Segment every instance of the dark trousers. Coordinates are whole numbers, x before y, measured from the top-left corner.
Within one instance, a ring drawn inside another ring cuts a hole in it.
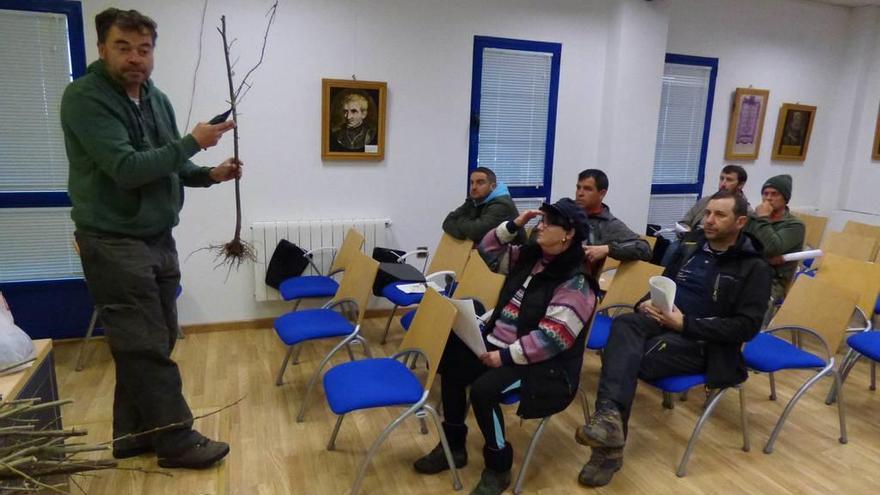
[[[147,239],[111,235],[86,233],[78,231],[76,235],[87,285],[99,314],[115,364],[116,376],[113,411],[113,438],[183,421],[184,425],[154,435],[150,438],[141,437],[114,443],[115,448],[124,449],[137,447],[152,442],[159,456],[173,455],[196,443],[200,437],[191,428],[192,414],[182,393],[182,382],[177,364],[170,357],[177,338],[177,313],[175,297],[180,278],[175,242],[170,232]]]
[[[703,373],[706,369],[706,360],[704,346],[698,342],[685,338],[679,333],[660,326],[654,321],[639,313],[629,313],[616,318],[613,323],[608,342],[603,352],[603,363],[597,395],[596,407],[599,408],[603,401],[612,401],[621,412],[626,429],[639,378],[650,381],[670,376]]]
[[[484,366],[477,356],[455,335],[451,334],[438,369],[441,375],[441,397],[445,422],[454,425],[464,425],[467,412],[467,390],[470,385],[470,400],[476,420],[485,440],[484,455],[486,466],[497,471],[509,471],[512,464],[512,450],[505,440],[504,419],[500,406],[501,396],[519,390],[526,367],[516,365],[491,368]],[[458,450],[465,447],[463,437],[451,448]],[[454,442],[450,435],[450,444]]]

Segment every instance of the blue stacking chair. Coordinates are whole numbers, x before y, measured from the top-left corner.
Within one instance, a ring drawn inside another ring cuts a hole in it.
[[[822,282],[816,278],[799,277],[793,285],[784,302],[766,330],[745,345],[743,352],[747,366],[755,372],[770,374],[771,400],[776,400],[774,373],[785,370],[816,370],[816,374],[811,377],[796,391],[783,410],[763,450],[768,454],[772,452],[774,444],[787,418],[798,401],[810,387],[826,376],[832,376],[839,392],[841,375],[835,365],[834,353],[841,342],[848,323],[856,307],[858,293]],[[775,335],[781,332],[794,332],[815,341],[821,354],[811,352]],[[840,429],[839,443],[847,443],[844,406],[841,399],[838,405]]]
[[[430,416],[438,432],[452,474],[454,490],[460,490],[462,486],[452,458],[452,454],[435,409],[427,401],[445,345],[457,312],[454,306],[442,296],[432,289],[427,289],[411,327],[405,335],[398,352],[389,358],[365,359],[345,363],[332,368],[324,375],[324,387],[329,407],[338,417],[327,446],[327,450],[334,450],[337,436],[344,417],[354,411],[379,407],[406,407],[404,411],[385,428],[373,442],[358,469],[350,494],[355,495],[359,493],[368,465],[380,446],[393,430],[411,415],[422,418],[426,415]],[[422,356],[428,363],[426,378],[422,380],[404,364],[413,356]]]
[[[677,477],[685,477],[687,464],[692,453],[699,435],[704,425],[725,393],[732,388],[739,390],[741,423],[743,438],[742,450],[748,452],[750,448],[745,392],[744,383],[733,387],[714,389],[709,391],[703,411],[698,419],[676,471]],[[664,407],[673,408],[673,403],[670,398],[672,394],[683,394],[692,388],[706,383],[706,378],[704,374],[695,374],[693,375],[683,375],[666,377],[652,382],[645,382],[662,391],[664,395]]]
[[[350,359],[354,359],[350,345],[354,343],[362,345],[366,357],[371,356],[367,343],[359,333],[378,268],[379,262],[357,251],[348,263],[339,288],[333,299],[320,308],[289,312],[275,320],[274,327],[278,336],[284,344],[288,346],[288,350],[277,376],[275,384],[280,386],[283,382],[283,375],[293,352],[297,348],[297,355],[305,342],[313,340],[331,338],[342,338],[336,346],[324,357],[316,368],[310,379],[297,416],[297,421],[302,421],[309,398],[323,369],[334,355],[343,348],[347,349]],[[298,359],[294,359],[294,364],[298,364]]]
[[[294,301],[293,311],[297,310],[302,300],[309,298],[326,298],[333,297],[340,286],[333,277],[334,274],[344,271],[347,265],[353,258],[355,254],[360,253],[365,240],[362,234],[352,228],[347,233],[338,251],[333,247],[321,247],[306,252],[304,256],[318,275],[302,275],[286,279],[279,285],[279,291],[284,301]],[[333,252],[333,260],[327,275],[323,275],[321,270],[314,262],[315,254],[326,251]]]
[[[428,268],[429,273],[425,276],[426,282],[439,282],[450,278],[454,281],[461,274],[468,260],[473,244],[470,240],[458,240],[444,232]],[[392,320],[398,307],[404,307],[418,304],[423,297],[423,293],[408,293],[401,290],[399,286],[413,283],[404,281],[390,284],[382,289],[382,296],[392,302],[394,306],[386,322],[381,343],[385,344]]]
[[[617,271],[592,320],[586,344],[588,350],[600,351],[604,349],[609,338],[613,319],[625,313],[632,312],[636,303],[643,297],[648,290],[648,282],[651,277],[661,275],[665,269],[661,266],[641,261],[629,261],[621,263],[618,267]],[[581,387],[579,391],[584,415],[585,423],[589,423],[589,405],[585,390]]]

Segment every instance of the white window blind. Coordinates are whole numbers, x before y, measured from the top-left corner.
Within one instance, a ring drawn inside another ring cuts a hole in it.
[[[0,80],[0,107],[4,111],[0,123],[0,192],[19,191],[66,191],[68,165],[59,118],[60,100],[65,87],[72,79],[66,16],[62,14],[0,10]],[[5,243],[8,230],[3,230]]]
[[[79,258],[73,248],[73,225],[70,219],[70,208],[0,208],[0,231],[3,235],[0,245],[0,282],[8,282],[28,280],[46,280],[66,278],[82,278],[82,270]]]
[[[543,186],[549,112],[552,57],[552,53],[492,48],[485,48],[483,52],[481,82],[478,145],[478,165],[491,168],[502,182],[514,187]]]
[[[696,203],[698,198],[696,194],[663,194],[661,195],[651,195],[649,202],[649,206],[648,223],[660,225],[661,229],[667,230],[662,235],[671,240],[675,238],[675,233],[671,230],[676,222],[683,218],[690,209]]]
[[[519,212],[521,213],[528,210],[537,210],[545,202],[545,198],[540,197],[538,198],[514,198],[513,201]],[[538,218],[533,218],[523,227],[530,228],[534,228],[538,222]]]
[[[660,111],[653,174],[653,184],[696,184],[699,179],[701,153],[711,71],[711,67],[666,63],[663,79]]]

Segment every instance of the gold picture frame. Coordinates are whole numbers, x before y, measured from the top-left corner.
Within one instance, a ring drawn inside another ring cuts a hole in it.
[[[322,79],[322,134],[321,155],[323,160],[367,160],[378,161],[384,159],[385,135],[385,122],[387,82],[328,79]]]
[[[878,116],[876,125],[875,130],[875,135],[873,143],[872,154],[872,160],[880,160],[880,109],[878,109]]]
[[[786,103],[781,106],[778,119],[772,155],[772,160],[805,161],[817,108],[816,106]]]
[[[758,158],[762,136],[765,116],[769,98],[769,90],[746,88],[735,88],[733,107],[731,112],[725,152],[725,160],[754,160]]]

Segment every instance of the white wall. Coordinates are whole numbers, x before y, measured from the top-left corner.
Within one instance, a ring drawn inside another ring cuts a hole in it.
[[[753,205],[760,201],[760,186],[769,177],[784,173],[792,175],[794,185],[791,205],[818,205],[822,173],[830,163],[828,134],[833,130],[831,94],[835,91],[835,76],[840,72],[848,35],[849,9],[798,0],[673,0],[670,18],[667,52],[720,58],[706,166],[704,194],[717,190],[717,177],[725,163],[738,163],[750,173],[746,193]],[[727,161],[724,156],[733,93],[736,88],[750,86],[771,91],[759,156],[755,161]],[[797,103],[818,106],[807,158],[804,162],[771,161],[771,152],[781,103]]]
[[[880,89],[880,49],[877,38],[877,8],[857,11],[800,0],[543,0],[306,0],[281,2],[264,63],[253,77],[254,87],[241,109],[241,146],[247,172],[243,183],[244,225],[260,220],[366,217],[391,217],[394,245],[403,248],[437,244],[442,217],[465,197],[473,35],[483,35],[563,43],[552,197],[572,196],[577,172],[590,166],[605,169],[613,182],[607,199],[615,214],[639,231],[646,219],[664,52],[716,57],[720,59],[707,163],[705,192],[713,191],[723,160],[731,97],[734,88],[751,85],[771,91],[759,160],[744,163],[751,176],[747,191],[753,203],[759,199],[759,186],[768,176],[790,172],[796,182],[792,205],[828,205],[828,209],[879,207],[865,202],[879,186],[878,164],[867,159]],[[287,305],[254,302],[252,267],[245,266],[227,277],[206,252],[186,256],[198,248],[230,239],[234,220],[232,186],[228,184],[207,190],[189,190],[177,235],[185,290],[179,305],[183,324],[238,320],[278,315]],[[324,162],[320,161],[320,78],[347,78],[355,73],[359,79],[389,82],[386,159],[380,163]],[[160,34],[153,78],[174,102],[181,128],[185,123],[197,53],[202,2],[162,0],[112,2],[84,0],[88,60],[97,58],[92,18],[105,7],[136,8],[158,20]],[[202,121],[222,110],[226,97],[221,45],[215,30],[223,13],[237,42],[240,72],[256,62],[269,1],[241,2],[214,0],[208,6],[193,117]],[[798,165],[769,160],[780,103],[797,101],[819,106],[807,161]],[[215,164],[232,152],[228,137],[219,147],[195,156],[198,163]]]

